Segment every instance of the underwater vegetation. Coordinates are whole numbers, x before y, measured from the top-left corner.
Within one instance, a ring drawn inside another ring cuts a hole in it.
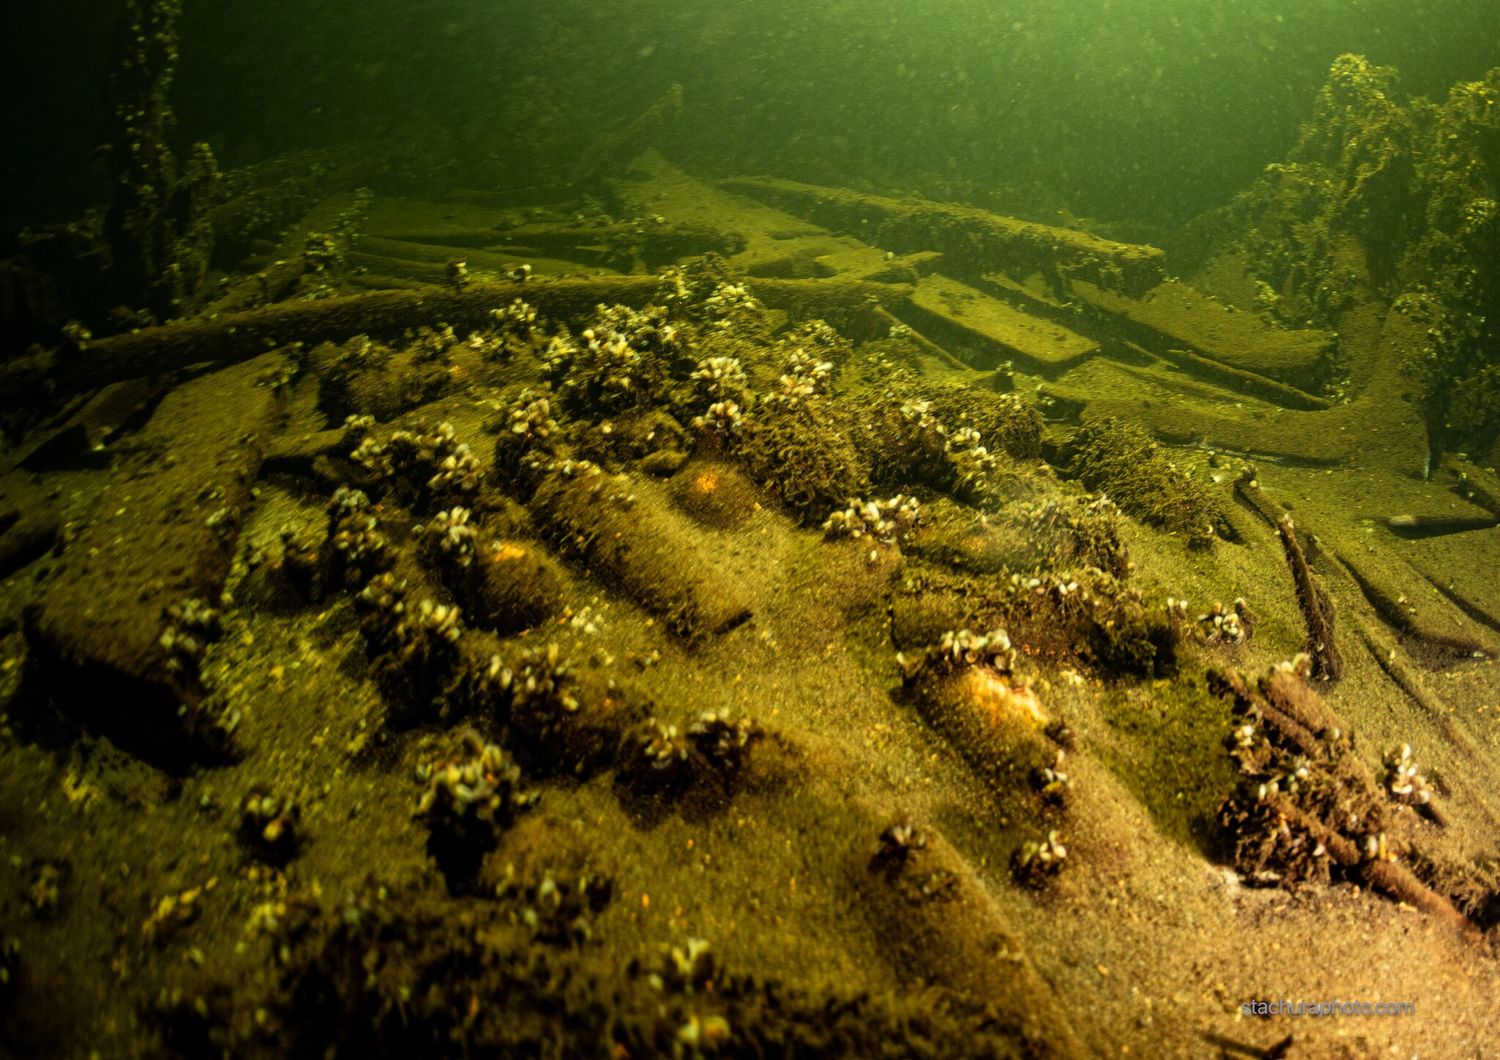
[[[1419,341],[1405,351],[1403,367],[1420,390],[1434,445],[1444,450],[1493,454],[1500,432],[1495,323],[1500,302],[1493,263],[1500,246],[1500,84],[1493,70],[1486,78],[1455,84],[1445,99],[1402,99],[1398,72],[1351,54],[1338,57],[1293,148],[1232,203],[1201,222],[1204,226],[1229,225],[1238,235],[1222,252],[1244,256],[1260,309],[1290,323],[1335,327],[1344,313],[1374,294],[1422,328]]]

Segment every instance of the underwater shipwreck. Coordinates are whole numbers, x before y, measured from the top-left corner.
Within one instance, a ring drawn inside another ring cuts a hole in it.
[[[71,224],[32,229],[0,270],[0,461],[0,1043],[11,1056],[1267,1056],[1479,1055],[1500,1036],[1500,674],[1500,357],[1500,68],[1435,100],[1403,97],[1390,70],[1349,54],[1336,60],[1288,156],[1164,249],[967,205],[759,175],[712,177],[672,161],[657,138],[694,100],[675,87],[580,158],[549,200],[473,191],[389,194],[371,160],[334,151],[221,170],[209,146],[170,147],[175,6],[141,2],[118,69],[112,200]],[[1410,1005],[1395,1018],[1275,1019],[1256,1002]]]

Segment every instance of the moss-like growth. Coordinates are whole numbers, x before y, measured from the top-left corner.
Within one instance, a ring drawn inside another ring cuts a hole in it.
[[[1202,484],[1191,477],[1190,471],[1174,464],[1160,446],[1140,428],[1112,416],[1087,422],[1076,432],[1063,449],[1062,460],[1069,474],[1081,480],[1088,489],[1104,491],[1123,511],[1168,532],[1180,535],[1193,547],[1209,547],[1217,537],[1228,536],[1228,524]]]
[[[839,429],[824,403],[816,398],[796,404],[768,404],[746,418],[739,453],[750,475],[804,523],[819,523],[851,497],[868,493],[869,469],[849,434]]]
[[[1402,100],[1397,72],[1352,54],[1337,57],[1287,160],[1269,166],[1255,185],[1229,206],[1197,221],[1192,239],[1221,253],[1244,256],[1260,292],[1257,309],[1293,326],[1337,327],[1341,312],[1372,297],[1395,299],[1427,324],[1427,345],[1406,351],[1406,368],[1422,382],[1429,428],[1442,447],[1486,451],[1500,436],[1500,416],[1494,415],[1496,327],[1500,327],[1500,109],[1500,67],[1479,80],[1455,84],[1444,101]],[[1235,233],[1226,245],[1222,232]]]
[[[360,334],[339,345],[324,343],[310,351],[309,360],[319,379],[319,410],[334,424],[352,415],[369,415],[380,421],[386,421],[439,396],[451,387],[453,380],[445,364],[430,357],[423,359],[412,349],[397,349]]]

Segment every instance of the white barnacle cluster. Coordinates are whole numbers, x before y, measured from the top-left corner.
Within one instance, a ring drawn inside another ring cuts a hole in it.
[[[416,362],[434,362],[444,360],[453,348],[459,345],[459,340],[451,325],[442,324],[436,327],[422,327],[407,333],[409,351]]]
[[[511,813],[532,801],[533,796],[520,790],[520,771],[500,746],[480,741],[476,735],[470,733],[465,736],[469,751],[467,756],[436,765],[430,769],[427,785],[419,800],[416,814],[432,824],[451,824],[463,819],[491,820]]]
[[[437,469],[427,482],[427,488],[436,493],[472,494],[478,490],[483,478],[484,468],[467,443],[458,443],[442,454],[437,462]]]
[[[677,355],[684,352],[684,338],[677,325],[668,321],[666,310],[659,306],[649,306],[640,310],[618,304],[611,306],[598,305],[594,331],[598,334],[618,334],[635,350],[652,353]]]
[[[352,414],[346,417],[343,425],[345,444],[357,445],[362,441],[372,432],[376,422],[372,415],[364,414]]]
[[[569,478],[592,479],[603,476],[603,469],[593,461],[586,459],[576,459],[568,458],[556,463],[554,468],[561,476]],[[601,487],[596,485],[596,490]]]
[[[915,497],[898,494],[886,500],[866,500],[851,497],[845,510],[832,513],[821,526],[826,536],[859,539],[867,537],[881,544],[892,545],[905,536],[916,524],[921,509]]]
[[[348,567],[358,567],[366,560],[380,555],[385,549],[387,543],[378,528],[378,523],[368,497],[363,491],[341,485],[327,506],[332,530],[331,545],[342,564]]]
[[[364,433],[359,436],[358,444],[350,453],[350,459],[375,477],[382,479],[395,473],[394,458],[388,445],[376,438],[373,434]]]
[[[833,362],[817,360],[800,347],[793,351],[786,364],[784,373],[778,380],[779,389],[771,394],[767,400],[786,405],[796,405],[809,398],[827,394],[830,389]]]
[[[1264,802],[1275,798],[1282,794],[1295,795],[1300,791],[1303,785],[1311,780],[1312,774],[1307,760],[1299,755],[1288,760],[1278,763],[1278,768],[1273,770],[1257,785],[1256,796],[1258,800]]]
[[[1362,845],[1361,852],[1365,861],[1378,861],[1393,862],[1398,859],[1395,848],[1388,840],[1386,833],[1382,832],[1365,836]]]
[[[1463,213],[1462,228],[1465,234],[1481,231],[1490,226],[1500,214],[1500,204],[1493,199],[1478,196],[1465,205]]]
[[[581,337],[586,345],[584,353],[588,366],[589,379],[581,381],[570,378],[563,383],[564,389],[579,389],[585,385],[597,388],[607,408],[630,404],[640,387],[641,374],[645,368],[642,352],[630,344],[625,334],[618,331],[608,332],[589,328],[582,332]]]
[[[716,402],[728,400],[743,401],[748,385],[747,377],[739,358],[719,356],[707,358],[699,361],[691,376],[695,389],[702,399]]]
[[[483,668],[476,667],[467,671],[467,679],[470,684],[469,692],[472,699],[483,702],[492,702],[502,696],[508,696],[514,679],[514,673],[504,662],[503,658],[497,653],[492,653]]]
[[[459,443],[453,425],[444,420],[424,434],[398,431],[392,435],[392,442],[404,449],[409,449],[412,462],[419,465],[439,465],[443,458],[466,447]]]
[[[720,400],[711,404],[703,414],[694,417],[691,422],[692,429],[702,435],[726,440],[736,438],[740,435],[744,420],[741,406],[733,400]]]
[[[549,707],[566,714],[578,713],[582,704],[578,697],[577,683],[570,666],[562,657],[558,645],[550,641],[545,647],[528,649],[521,657],[509,683],[513,698],[512,709],[516,711],[539,707]]]
[[[172,605],[166,612],[166,622],[158,638],[158,644],[167,657],[167,669],[172,672],[195,669],[205,650],[208,642],[218,636],[221,628],[219,612],[197,597],[188,597]]]
[[[983,445],[982,433],[974,427],[961,427],[953,432],[950,439],[950,448],[955,451],[973,451],[982,456],[989,456],[988,450]]]
[[[365,435],[351,455],[352,460],[377,477],[384,478],[396,474],[403,474],[425,482],[428,489],[441,492],[472,492],[478,488],[483,472],[482,466],[467,445],[458,441],[452,423],[441,422],[424,433],[397,429],[383,444],[372,435]]]
[[[1084,510],[1087,514],[1109,517],[1114,517],[1120,514],[1118,506],[1104,492],[1094,495],[1087,495]]]
[[[746,718],[734,718],[712,711],[703,711],[687,730],[687,737],[704,757],[721,768],[738,768],[752,744],[764,734],[756,723]]]
[[[62,334],[72,351],[81,351],[87,348],[93,337],[91,330],[79,320],[70,320],[62,327]]]
[[[708,942],[700,938],[689,938],[685,946],[663,946],[663,958],[659,971],[647,975],[646,980],[653,989],[665,993],[692,993],[708,989],[715,976],[716,964]],[[699,1042],[712,1045],[728,1037],[728,1023],[720,1016],[708,1016],[700,1021],[696,1016],[680,1029],[677,1036],[683,1045],[696,1049]]]
[[[931,410],[931,403],[926,400],[910,400],[903,403],[900,408],[900,416],[910,427],[915,429],[918,440],[924,450],[934,453],[943,453],[949,450],[948,432],[945,426]]]
[[[960,485],[974,485],[995,472],[999,465],[997,458],[983,443],[981,432],[971,427],[962,427],[952,433],[947,441],[950,456],[954,462]]]
[[[1057,830],[1050,830],[1042,840],[1030,840],[1024,843],[1017,855],[1016,863],[1018,871],[1023,875],[1035,879],[1055,874],[1059,872],[1067,856],[1067,850],[1061,841]]]
[[[222,536],[228,536],[232,534],[239,521],[239,514],[238,509],[227,506],[221,506],[208,515],[204,521],[204,526]]]
[[[420,531],[443,561],[465,569],[472,564],[476,551],[478,533],[471,521],[470,509],[458,506],[438,512]]]
[[[1426,805],[1432,800],[1432,788],[1424,776],[1420,773],[1418,765],[1412,758],[1412,749],[1409,743],[1404,743],[1385,755],[1386,776],[1385,784],[1392,797],[1405,805]]]
[[[507,354],[507,350],[504,338],[499,333],[492,331],[472,331],[463,345],[470,351],[477,354],[485,360],[494,360],[501,359]]]
[[[545,371],[550,375],[556,377],[564,374],[581,352],[580,346],[566,330],[562,330],[550,338],[546,346],[541,352],[541,358]]]
[[[678,266],[671,266],[660,273],[660,284],[655,294],[654,301],[673,309],[684,309],[694,302],[694,295],[682,268]]]
[[[1267,746],[1267,742],[1254,723],[1247,721],[1235,728],[1231,735],[1230,755],[1235,760],[1242,772],[1256,773]]]
[[[1052,767],[1044,767],[1037,771],[1033,779],[1038,793],[1045,800],[1055,803],[1063,803],[1072,789],[1071,776],[1063,768],[1066,752],[1059,749]]]
[[[1202,639],[1208,644],[1240,644],[1246,640],[1247,635],[1239,614],[1235,609],[1226,608],[1220,601],[1215,601],[1208,611],[1199,615],[1196,620],[1197,631]]]
[[[518,297],[507,306],[490,310],[489,315],[495,328],[504,338],[524,342],[530,342],[537,320],[537,313],[534,307]]]
[[[724,282],[717,285],[713,291],[703,302],[703,309],[722,323],[727,323],[728,319],[740,313],[758,312],[762,306],[745,284]]]
[[[985,634],[977,634],[967,629],[944,632],[936,647],[938,658],[951,666],[997,665],[1001,669],[1009,670],[1013,659],[1013,651],[1010,638],[1003,629],[997,629]]]
[[[665,772],[681,769],[687,764],[690,751],[690,746],[681,734],[676,725],[665,723],[654,717],[647,720],[639,731],[636,738],[636,748],[648,769],[655,772]]]
[[[1312,675],[1312,656],[1305,652],[1299,652],[1290,660],[1284,660],[1275,664],[1274,669],[1278,672],[1289,673],[1306,680]]]
[[[1084,603],[1091,603],[1091,597],[1076,579],[1054,574],[1045,579],[1039,576],[1028,576],[1018,573],[1013,573],[1008,581],[1012,591],[1018,595],[1027,594],[1037,597],[1051,596],[1062,604],[1075,597]]]
[[[383,535],[379,532],[377,519],[370,511],[364,511],[340,518],[331,540],[332,547],[345,567],[359,567],[365,560],[375,558],[383,553],[387,544]]]
[[[460,609],[455,605],[441,603],[425,598],[414,612],[409,613],[403,625],[408,633],[421,634],[436,640],[453,644],[459,640],[464,631]]]
[[[558,428],[558,423],[553,419],[550,398],[527,387],[507,408],[505,414],[505,429],[511,437],[524,443],[528,446],[544,443],[550,440]]]
[[[389,572],[382,572],[372,577],[362,590],[356,594],[356,601],[364,610],[377,611],[394,616],[404,614],[406,585]]]
[[[389,348],[372,340],[368,335],[362,334],[351,338],[339,348],[339,354],[336,362],[336,366],[357,368],[380,363],[389,358],[391,352]]]
[[[1077,580],[1059,575],[1053,575],[1046,584],[1046,592],[1061,603],[1075,597],[1087,602],[1089,597],[1081,588]]]
[[[246,828],[258,841],[272,848],[295,841],[293,833],[298,815],[297,807],[291,800],[256,790],[248,795],[243,805],[243,821]]]

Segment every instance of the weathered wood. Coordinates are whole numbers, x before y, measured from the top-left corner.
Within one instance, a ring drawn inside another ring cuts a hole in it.
[[[848,231],[871,245],[901,253],[928,250],[942,251],[945,262],[976,276],[999,268],[1017,278],[1039,273],[1061,279],[1081,279],[1137,297],[1166,280],[1165,253],[1156,247],[1115,242],[1084,232],[1019,220],[973,207],[913,198],[898,199],[771,178],[739,178],[724,182],[725,188],[765,201],[833,229]]]
[[[886,328],[906,327],[912,341],[926,354],[940,361],[948,367],[967,372],[972,368],[941,346],[933,342],[921,333],[907,325],[882,306],[876,305],[872,311],[877,327]]]
[[[460,328],[477,328],[489,323],[489,312],[521,296],[546,317],[559,321],[580,318],[601,303],[648,304],[661,284],[656,276],[566,278],[541,282],[473,283],[461,288],[431,286],[418,289],[390,290],[321,300],[289,302],[206,320],[197,318],[96,340],[81,350],[54,351],[15,360],[0,368],[0,388],[9,394],[53,390],[67,392],[167,371],[198,363],[239,361],[288,343],[338,342],[357,334],[392,335],[417,326],[444,323]],[[906,297],[906,287],[849,280],[769,280],[755,280],[752,290],[766,305],[790,311],[794,317],[846,319],[864,311],[872,299],[895,304]]]
[[[1261,398],[1285,408],[1318,411],[1330,409],[1333,403],[1328,399],[1288,385],[1277,380],[1226,364],[1198,354],[1190,350],[1169,348],[1159,351],[1162,357],[1197,374],[1226,386],[1236,392]]]
[[[1335,341],[1329,332],[1314,330],[1291,331],[1270,326],[1251,313],[1236,311],[1177,281],[1166,281],[1135,297],[1082,277],[1074,277],[1070,286],[1073,297],[1121,325],[1128,335],[1154,351],[1183,351],[1245,374],[1238,378],[1268,377],[1301,389],[1317,386]]]
[[[1290,515],[1283,515],[1276,525],[1296,590],[1297,600],[1307,628],[1307,650],[1313,661],[1313,676],[1335,682],[1342,676],[1343,662],[1334,634],[1335,612],[1331,597],[1311,572]]]
[[[979,290],[943,275],[929,275],[919,281],[910,301],[910,317],[939,337],[955,336],[952,344],[983,348],[989,354],[985,363],[971,365],[977,368],[992,368],[1003,360],[1016,359],[1031,367],[1056,370],[1074,364],[1100,352],[1099,344],[1060,325],[1023,312]]]
[[[490,255],[509,257],[512,265],[530,256],[584,258],[591,263],[634,249],[648,262],[664,263],[712,251],[731,256],[744,248],[744,239],[739,235],[698,225],[648,221],[607,225],[534,223],[486,229],[401,228],[372,230],[357,245],[368,252],[428,261],[464,258],[472,265]]]
[[[279,301],[292,293],[308,268],[306,252],[308,241],[313,233],[329,228],[357,202],[355,194],[350,193],[331,196],[321,201],[288,230],[271,253],[271,260],[255,273],[230,286],[205,308],[201,315],[208,317],[244,311]]]

